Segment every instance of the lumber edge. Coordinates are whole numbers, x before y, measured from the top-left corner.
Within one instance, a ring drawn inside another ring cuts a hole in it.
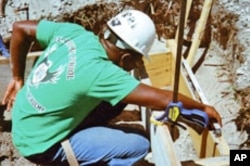
[[[195,150],[196,150],[198,156],[202,158],[209,157],[224,155],[229,155],[230,148],[223,137],[223,136],[217,138],[212,131],[206,132],[208,133],[203,133],[203,135],[198,135],[193,129],[189,129],[191,138],[193,142]],[[200,101],[205,104],[209,104],[203,91],[195,77],[187,60],[183,59],[182,60],[182,70],[181,74],[185,81],[187,86],[189,86],[193,92],[191,92],[191,96],[189,97],[193,97],[193,98]],[[166,42],[167,46],[171,51],[173,55],[174,58],[176,54],[176,49],[177,47],[175,39],[171,39]]]
[[[181,162],[178,158],[175,150],[173,141],[171,137],[171,135],[167,126],[165,125],[157,125],[151,124],[150,128],[151,148],[153,153],[152,153],[154,164],[157,166],[181,166]],[[153,110],[152,115],[157,116],[157,114],[162,113],[160,112],[154,111]]]
[[[41,55],[42,53],[42,51],[38,51],[34,52],[29,52],[27,55],[27,59],[34,59]],[[3,64],[11,62],[10,61],[10,59],[2,56],[0,56],[0,64]]]

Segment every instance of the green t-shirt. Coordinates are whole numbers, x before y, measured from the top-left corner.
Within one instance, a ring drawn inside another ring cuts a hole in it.
[[[40,57],[31,71],[29,76],[23,88],[18,92],[13,110],[12,121],[13,121],[12,130],[13,142],[22,155],[27,156],[43,152],[56,143],[64,138],[77,126],[82,122],[88,113],[102,101],[106,101],[114,105],[116,104],[132,91],[140,83],[122,69],[112,63],[108,58],[106,53],[99,40],[99,38],[79,25],[67,23],[56,23],[43,20],[39,22],[36,36],[41,45],[46,49]]]

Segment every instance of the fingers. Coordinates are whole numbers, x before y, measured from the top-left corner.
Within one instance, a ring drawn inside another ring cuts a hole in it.
[[[13,93],[9,90],[7,90],[4,95],[2,102],[3,105],[7,104],[9,101],[11,97],[10,97],[12,94]]]
[[[219,123],[220,126],[222,126],[222,120],[220,114],[214,109],[214,112],[213,112],[213,119],[214,119],[214,121],[216,120],[218,124]],[[214,122],[214,123],[216,123]]]
[[[4,95],[2,102],[3,105],[7,105],[7,109],[8,111],[11,110],[13,105],[15,101],[15,97],[17,93],[21,88],[23,85],[23,79],[17,79],[19,80],[14,79],[12,80],[11,80]]]
[[[222,125],[222,120],[220,116],[219,114],[217,120],[220,125],[221,127]]]
[[[222,125],[222,120],[220,115],[216,110],[215,108],[211,106],[207,106],[205,109],[205,111],[208,115],[211,120],[212,118],[214,123],[216,120],[217,124],[218,122],[221,127]]]
[[[215,123],[220,124],[220,123],[217,119],[213,118],[209,118],[209,129],[213,129],[214,131],[215,127],[214,129],[214,124],[217,124]]]
[[[10,100],[11,96],[16,96],[14,95],[13,95],[15,88],[15,82],[13,81],[11,81],[8,86],[5,93],[3,98],[2,103],[2,104],[6,105],[4,104],[8,104],[9,100]],[[16,97],[12,97],[13,99]]]
[[[2,102],[3,105],[6,105],[7,103],[7,99],[10,93],[11,92],[7,91],[6,92],[4,95]]]
[[[14,99],[8,100],[9,101],[5,103],[7,104],[2,104],[5,105],[6,108],[5,109],[6,111],[10,111],[12,108],[14,104],[15,100]]]
[[[11,110],[14,104],[15,100],[16,99],[12,99],[8,100],[8,101],[6,110],[9,111]]]
[[[7,89],[7,91],[6,91],[4,96],[2,102],[3,105],[7,105],[7,106],[6,110],[9,111],[11,110],[13,105],[15,101],[15,95],[16,93]]]
[[[218,123],[221,127],[222,125],[222,121],[220,115],[216,112],[217,113],[212,113],[210,117],[210,123]]]
[[[5,93],[7,93],[2,102],[2,104],[7,106],[6,109],[8,111],[10,111],[11,110],[13,105],[14,105],[15,100],[14,97],[9,97],[8,92]]]

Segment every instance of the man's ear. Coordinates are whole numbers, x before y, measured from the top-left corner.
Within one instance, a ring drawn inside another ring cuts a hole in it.
[[[122,53],[121,59],[120,59],[122,64],[129,64],[127,63],[131,62],[132,58],[132,55],[129,53],[124,53],[123,55]]]
[[[132,66],[133,62],[133,56],[132,58],[133,55],[129,53],[125,53],[121,55],[120,62],[120,66],[124,69],[128,71],[132,69],[130,68],[133,68],[133,64]]]

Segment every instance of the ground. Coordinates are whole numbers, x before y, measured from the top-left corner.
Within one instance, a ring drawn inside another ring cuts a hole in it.
[[[250,3],[246,0],[215,0],[213,4],[213,8],[202,42],[204,47],[199,49],[200,53],[207,47],[209,48],[204,61],[195,73],[196,77],[204,92],[210,104],[214,105],[221,115],[223,119],[223,134],[227,141],[231,149],[249,148],[249,111],[249,85],[250,81],[249,70],[249,59],[247,57],[249,50],[248,46],[250,39],[249,23]],[[34,8],[30,8],[29,17],[37,19],[46,17],[55,20],[66,19],[83,25],[94,30],[97,34],[101,33],[102,22],[103,18],[111,17],[119,7],[114,3],[107,5],[98,1],[92,5],[86,6],[83,9],[75,11],[70,10],[74,7],[74,1],[53,1],[54,5],[49,5],[50,9],[44,8],[40,13],[37,6],[44,4],[37,4],[32,1]],[[180,7],[178,3],[169,0],[163,1],[157,0],[149,4],[147,0],[142,3],[138,1],[124,1],[123,8],[132,6],[144,11],[150,15],[156,24],[159,38],[172,38],[175,33],[178,17]],[[12,145],[10,131],[11,120],[7,118],[11,115],[4,116],[1,108],[0,125],[0,164],[6,166],[18,166],[20,165],[33,166],[34,164],[28,162],[18,154],[16,150]],[[8,2],[5,12],[6,16],[0,18],[1,23],[0,28],[3,36],[6,42],[6,46],[8,46],[8,40],[11,33],[11,28],[10,24],[14,20],[27,19],[27,13],[25,1],[17,1],[13,0]],[[0,64],[0,100],[3,94],[11,75],[9,64]],[[194,0],[195,4],[193,6],[192,13],[188,23],[189,27],[186,38],[187,42],[191,38],[190,34],[201,8],[199,4],[203,2],[202,0]],[[32,62],[28,62],[27,73],[32,65]],[[59,12],[64,13],[60,17],[56,17]],[[93,17],[98,17],[100,21],[94,21]],[[126,119],[133,119],[125,114]],[[184,156],[184,158],[191,158],[192,156]],[[46,10],[54,10],[51,13]],[[88,11],[95,11],[94,14]],[[115,1],[105,1],[110,3]],[[15,13],[11,11],[15,9]]]

